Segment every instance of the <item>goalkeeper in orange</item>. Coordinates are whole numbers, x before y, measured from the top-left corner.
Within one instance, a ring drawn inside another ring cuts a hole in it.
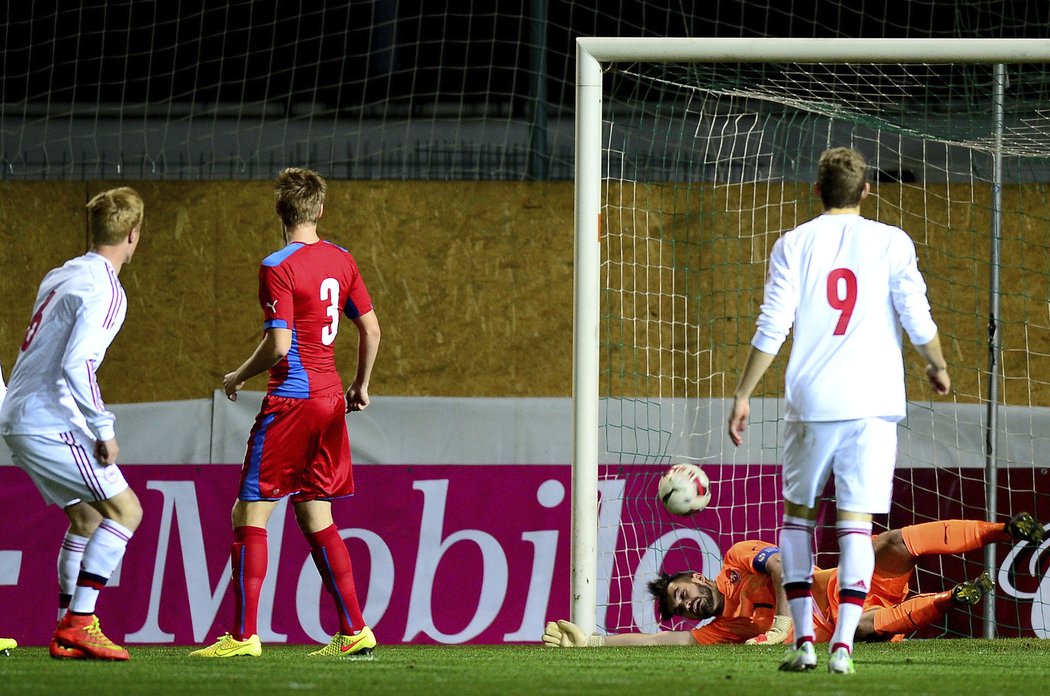
[[[792,622],[781,580],[781,563],[777,546],[761,541],[744,541],[733,545],[725,555],[720,573],[713,580],[691,571],[661,576],[649,584],[663,620],[676,616],[697,620],[714,619],[690,631],[667,631],[650,634],[588,635],[568,620],[548,623],[542,640],[550,647],[717,644],[731,643],[778,644],[792,639]],[[987,573],[944,592],[908,596],[909,582],[919,557],[972,551],[994,542],[1024,541],[1037,545],[1044,537],[1044,525],[1027,513],[1020,513],[1006,523],[963,520],[947,520],[914,525],[874,535],[875,567],[872,583],[855,636],[855,641],[883,641],[918,630],[939,620],[953,607],[974,605],[994,587]],[[815,567],[813,585],[816,643],[828,643],[834,631],[839,601],[837,569],[823,570]]]

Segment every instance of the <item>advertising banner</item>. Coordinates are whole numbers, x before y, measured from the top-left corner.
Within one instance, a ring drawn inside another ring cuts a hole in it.
[[[355,466],[358,495],[334,504],[335,521],[349,547],[364,615],[382,643],[494,643],[539,641],[546,620],[569,617],[570,506],[568,465],[385,465]],[[118,643],[183,645],[205,643],[226,631],[232,622],[232,590],[230,584],[230,511],[236,492],[238,465],[129,465],[122,469],[144,504],[145,518],[97,606],[104,630]],[[692,518],[671,520],[639,486],[649,485],[639,466],[603,467],[600,550],[599,555],[599,602],[611,602],[605,625],[657,630],[644,584],[662,567],[673,572],[684,564],[712,575],[718,572],[721,553],[741,537],[731,529],[767,529],[773,543],[780,513],[775,465],[753,466],[748,477],[733,477],[733,466],[705,466],[723,503]],[[28,477],[15,467],[0,467],[0,504],[7,517],[0,529],[0,601],[5,608],[3,633],[31,646],[47,643],[58,615],[56,559],[66,519],[55,507],[46,507]],[[263,643],[320,643],[338,629],[334,612],[291,511],[282,502],[269,524],[269,573],[262,592],[258,630]],[[1050,637],[1050,578],[1046,543],[1038,552],[1001,546],[997,596],[1004,634]],[[967,515],[964,509],[910,511],[916,491],[935,485],[936,471],[909,470],[896,488],[895,526],[929,518],[932,511],[947,517]],[[935,567],[948,583],[959,581],[983,557],[975,551],[972,562],[954,557]],[[981,478],[954,471],[951,479],[975,487],[956,498],[980,500]],[[1013,510],[1035,503],[1035,480],[1026,501],[1015,470]],[[732,499],[770,501],[769,505],[733,508]]]

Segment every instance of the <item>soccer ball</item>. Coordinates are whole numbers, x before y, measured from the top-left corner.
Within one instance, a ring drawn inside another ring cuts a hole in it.
[[[711,499],[711,490],[708,476],[699,466],[692,464],[677,464],[670,467],[660,480],[658,490],[659,498],[669,513],[682,516],[694,514],[706,508]]]

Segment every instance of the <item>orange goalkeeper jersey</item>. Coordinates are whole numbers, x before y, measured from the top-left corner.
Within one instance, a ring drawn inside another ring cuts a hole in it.
[[[771,577],[765,573],[765,564],[769,557],[780,552],[776,546],[763,541],[744,541],[733,545],[725,555],[721,571],[716,579],[717,588],[724,594],[725,602],[722,614],[706,624],[690,631],[698,644],[742,643],[767,631],[771,627],[775,608],[775,593]],[[816,642],[824,643],[829,641],[833,633],[839,604],[837,570],[814,567],[813,587],[814,607],[813,614]],[[872,584],[864,606],[865,610],[892,606],[904,600],[907,595],[911,572],[898,577],[885,578],[876,570],[872,578]]]
[[[769,557],[780,552],[776,546],[762,541],[750,540],[734,544],[725,555],[720,573],[716,579],[717,586],[724,596],[725,602],[722,614],[706,624],[690,631],[699,644],[741,643],[768,630],[772,623],[776,601],[772,579],[765,571],[765,564]]]

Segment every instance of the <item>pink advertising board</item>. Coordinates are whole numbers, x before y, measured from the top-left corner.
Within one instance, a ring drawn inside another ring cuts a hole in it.
[[[548,614],[567,616],[569,562],[567,468],[554,466],[385,466],[355,467],[359,495],[334,505],[336,522],[348,542],[366,618],[383,641],[431,643],[475,642],[492,643],[539,640]],[[230,509],[236,493],[238,466],[139,465],[122,467],[146,510],[144,521],[133,538],[119,572],[101,596],[98,611],[108,636],[122,642],[186,644],[208,641],[225,630],[232,620],[232,591],[229,584]],[[9,521],[0,527],[0,551],[7,585],[0,585],[0,602],[6,614],[3,632],[28,645],[48,642],[57,612],[56,554],[66,525],[59,509],[45,506],[27,476],[14,466],[0,468],[0,501]],[[260,636],[264,642],[309,643],[337,630],[334,616],[292,512],[281,506],[269,528],[271,575],[263,589],[260,613]]]
[[[364,465],[354,468],[359,494],[334,506],[336,522],[349,546],[365,614],[383,643],[538,642],[546,620],[569,615],[570,537],[569,466],[558,465]],[[229,580],[230,508],[236,493],[237,465],[130,465],[123,470],[142,501],[146,516],[98,607],[105,631],[118,642],[184,645],[206,642],[227,630],[233,614]],[[645,491],[654,474],[636,478],[642,466],[608,466],[602,492],[636,498],[640,503],[603,507],[602,515],[619,530],[600,543],[609,560],[601,563],[599,588],[611,601],[636,599],[604,616],[608,626],[639,626],[651,618],[651,607],[636,594],[647,563],[672,571],[703,563],[703,548],[716,555],[745,536],[738,529],[762,530],[761,537],[773,541],[780,514],[776,466],[751,466],[747,477],[734,477],[735,467],[704,465],[718,488],[718,506],[686,520],[671,520]],[[30,646],[48,642],[57,614],[56,554],[66,524],[59,510],[45,506],[27,476],[14,467],[0,467],[0,503],[7,517],[0,529],[0,602],[6,613],[0,632]],[[323,640],[337,628],[330,605],[290,511],[281,506],[269,528],[271,572],[263,588],[259,630],[264,643],[309,643]],[[1010,590],[999,593],[999,609],[1015,635],[1041,635],[1050,621],[1050,585],[1045,554],[1006,559],[1021,571]],[[911,511],[915,491],[929,490],[936,472],[911,470],[899,485],[893,520],[896,525],[927,518],[931,510]],[[981,500],[978,477],[966,477],[958,500]],[[1035,505],[1036,480],[1024,500],[1012,499],[1012,507]],[[974,511],[960,508],[935,511],[946,516],[963,516]],[[746,511],[734,500],[769,501]],[[948,564],[949,573],[968,571]]]

